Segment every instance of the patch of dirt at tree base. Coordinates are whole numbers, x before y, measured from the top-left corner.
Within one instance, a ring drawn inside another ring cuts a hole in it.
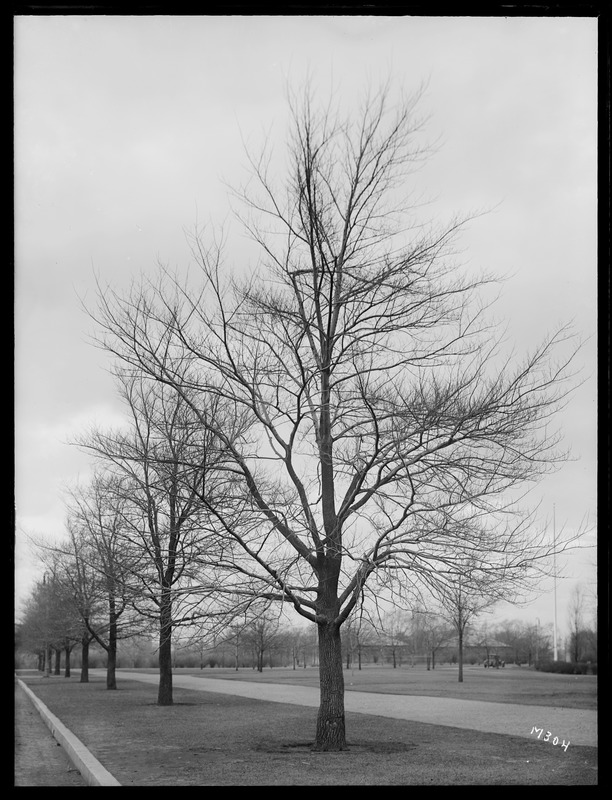
[[[314,749],[314,742],[265,742],[255,745],[253,749],[260,752],[273,753],[286,753],[292,755],[302,753],[315,755],[319,754],[324,755],[341,755],[346,753],[357,754],[373,753],[378,754],[391,754],[405,752],[416,749],[416,744],[397,741],[363,741],[347,742],[346,748],[342,751],[318,751]]]

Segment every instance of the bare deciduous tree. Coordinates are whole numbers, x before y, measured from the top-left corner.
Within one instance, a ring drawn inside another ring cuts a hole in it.
[[[444,585],[439,585],[437,593],[441,608],[441,613],[451,624],[457,636],[458,652],[458,682],[464,682],[464,645],[466,632],[468,628],[482,612],[489,610],[499,598],[498,592],[491,591],[487,580],[483,581],[479,586],[475,583],[470,564],[464,564],[459,566],[453,580]]]
[[[251,278],[224,269],[223,248],[197,231],[190,240],[197,274],[181,278],[161,268],[158,279],[136,282],[127,293],[100,286],[98,309],[89,311],[100,327],[96,339],[126,368],[166,385],[191,407],[203,431],[210,432],[225,450],[227,479],[224,494],[204,500],[219,529],[234,543],[235,588],[288,603],[318,628],[321,695],[315,749],[345,749],[344,690],[340,630],[370,583],[375,592],[404,597],[421,581],[431,588],[454,582],[467,552],[482,570],[523,579],[544,554],[543,541],[525,524],[508,523],[518,488],[535,480],[562,457],[552,426],[554,412],[567,396],[573,352],[566,329],[554,333],[521,360],[504,356],[494,329],[485,325],[480,290],[488,279],[465,275],[455,261],[455,239],[464,223],[456,219],[440,225],[417,225],[416,208],[407,202],[410,171],[422,157],[413,101],[394,107],[385,91],[367,97],[361,109],[343,119],[331,109],[317,111],[308,92],[293,108],[285,177],[277,183],[267,156],[251,160],[253,182],[239,195],[246,203],[245,223],[263,257]],[[223,405],[225,415],[216,419],[210,399]],[[226,586],[232,588],[230,561]],[[228,408],[235,422],[228,427]]]
[[[70,491],[68,502],[68,538],[66,544],[57,546],[66,564],[64,580],[69,587],[84,625],[83,645],[87,648],[92,638],[106,651],[107,660],[106,689],[117,689],[116,676],[117,650],[119,640],[134,635],[137,631],[131,612],[135,591],[133,578],[142,562],[142,554],[128,546],[126,534],[126,500],[123,482],[114,475],[96,473],[88,487],[76,487]]]
[[[259,608],[255,607],[250,609],[252,616],[247,626],[242,632],[242,643],[252,651],[254,665],[258,672],[263,672],[264,657],[267,652],[271,654],[272,647],[279,642],[282,635],[278,615],[273,613],[269,608],[263,607]]]
[[[61,566],[56,558],[47,551],[44,555],[45,572],[42,579],[35,584],[26,602],[21,619],[20,630],[23,646],[38,656],[39,668],[48,678],[51,668],[52,651],[56,652],[54,673],[59,676],[61,652],[65,654],[65,677],[70,677],[70,655],[80,636],[80,619],[63,582],[61,576]]]
[[[413,609],[411,623],[411,638],[414,651],[418,653],[425,652],[426,658],[427,670],[435,670],[437,652],[448,643],[452,635],[453,628],[445,621],[441,613],[435,611],[417,607]]]
[[[93,431],[80,436],[78,444],[101,460],[115,476],[116,500],[121,518],[124,550],[138,553],[139,561],[130,581],[134,607],[144,616],[156,623],[159,637],[159,671],[158,705],[173,704],[172,677],[172,636],[174,628],[183,624],[192,625],[207,614],[200,607],[210,592],[203,581],[202,572],[207,561],[220,559],[221,551],[215,548],[213,555],[205,553],[217,541],[206,522],[204,501],[213,489],[213,464],[218,455],[212,443],[213,436],[206,426],[197,425],[190,405],[178,394],[140,377],[133,378],[118,370],[118,384],[129,414],[125,429],[113,431]]]
[[[386,613],[380,622],[379,634],[383,648],[391,654],[392,665],[395,670],[402,662],[402,649],[406,648],[407,642],[409,635],[410,620],[407,613],[399,609],[395,609]]]

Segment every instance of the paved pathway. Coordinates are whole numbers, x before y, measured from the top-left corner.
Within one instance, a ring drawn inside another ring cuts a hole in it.
[[[537,735],[531,733],[532,727],[543,728],[542,739],[550,731],[551,736],[574,745],[597,746],[597,711],[585,710],[409,695],[397,695],[352,691],[346,691],[345,696],[345,707],[347,711],[501,734],[531,738]],[[181,675],[174,672],[173,687],[248,697],[267,701],[319,707],[319,689],[309,687],[206,678],[197,676]],[[160,677],[156,674],[124,672],[122,677],[157,685]]]

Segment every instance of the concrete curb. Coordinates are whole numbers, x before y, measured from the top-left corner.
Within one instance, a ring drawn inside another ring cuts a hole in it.
[[[122,786],[89,751],[81,741],[64,726],[61,722],[30,689],[23,681],[17,678],[17,682],[30,699],[54,737],[64,748],[71,761],[81,774],[89,786]]]

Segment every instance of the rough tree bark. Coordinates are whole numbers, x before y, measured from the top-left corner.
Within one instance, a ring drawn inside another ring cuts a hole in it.
[[[106,649],[107,655],[106,688],[113,691],[117,688],[116,675],[117,645],[117,614],[115,608],[114,598],[111,596],[109,603],[109,621],[108,644]]]
[[[320,693],[320,704],[317,718],[315,751],[340,751],[346,748],[345,716],[344,705],[344,682],[340,627],[337,622],[318,623]]]
[[[164,585],[161,592],[160,605],[159,660],[159,670],[158,705],[164,706],[173,705],[172,657],[172,604],[170,586]]]
[[[80,683],[89,683],[89,657],[90,639],[89,635],[83,635],[81,643],[81,660]]]
[[[71,656],[71,647],[67,645],[65,647],[65,666],[64,677],[69,678],[71,675],[71,666],[70,662]]]

